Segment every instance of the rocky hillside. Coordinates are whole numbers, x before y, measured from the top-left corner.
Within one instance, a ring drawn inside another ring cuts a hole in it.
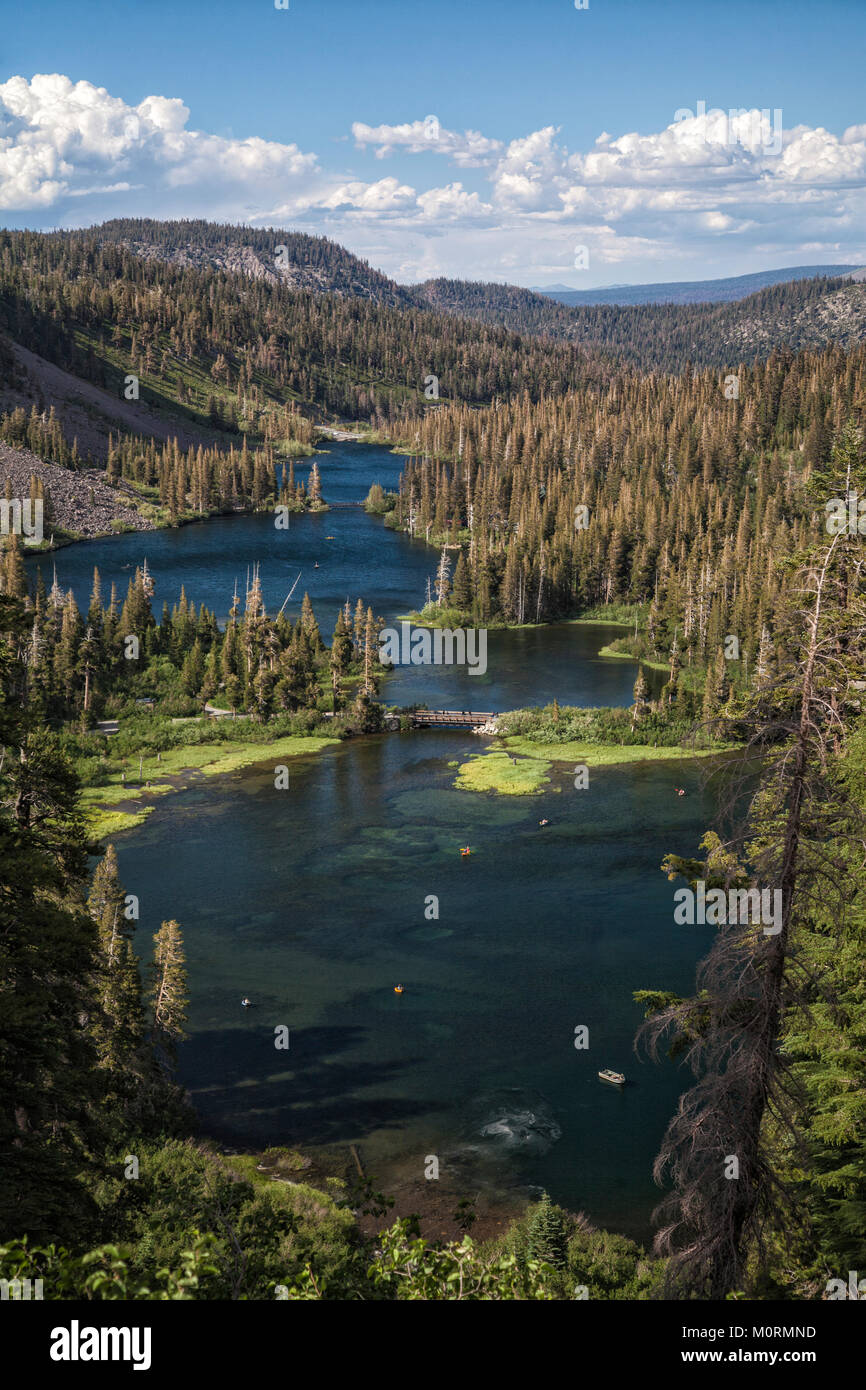
[[[182,449],[201,444],[205,447],[224,438],[219,432],[194,423],[171,411],[153,408],[143,401],[134,402],[78,377],[20,345],[0,336],[0,412],[8,412],[23,406],[28,412],[34,404],[39,411],[52,407],[68,442],[76,440],[82,457],[100,461],[107,457],[109,436],[127,433],[167,441],[175,438]]]
[[[123,246],[142,258],[195,269],[216,269],[315,293],[330,293],[367,299],[393,306],[409,306],[416,302],[412,291],[400,286],[330,239],[282,230],[260,229],[194,220],[163,222],[147,219],[117,219],[81,234]]]
[[[745,301],[742,313],[729,315],[727,342],[745,356],[763,356],[775,346],[784,344],[793,348],[819,346],[832,341],[844,347],[854,346],[866,338],[866,283],[852,276],[849,282],[806,301],[802,306],[768,314],[751,300]]]
[[[104,472],[94,470],[73,470],[42,460],[28,450],[15,448],[0,440],[0,495],[26,499],[31,495],[31,479],[35,476],[45,489],[44,539],[47,543],[55,532],[88,539],[127,529],[139,531],[155,529],[154,524],[137,507],[137,494],[124,482],[115,487],[106,484]]]

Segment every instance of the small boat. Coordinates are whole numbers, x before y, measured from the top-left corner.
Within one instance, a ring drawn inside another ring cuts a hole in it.
[[[402,984],[398,984],[398,985],[394,987],[394,992],[401,995],[404,991]]]
[[[249,998],[245,996],[241,1001],[242,1007],[250,1007],[252,1002]]]
[[[333,536],[326,536],[325,540],[333,540],[337,538]]]
[[[626,1083],[626,1078],[624,1074],[615,1071],[611,1069],[603,1069],[598,1072],[599,1079],[617,1085],[622,1085]]]

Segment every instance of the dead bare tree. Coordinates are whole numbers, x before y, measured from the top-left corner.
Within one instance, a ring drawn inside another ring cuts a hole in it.
[[[747,734],[735,787],[738,796],[760,760],[761,776],[739,827],[725,840],[708,835],[706,862],[669,857],[663,866],[669,874],[727,889],[759,884],[781,890],[781,923],[770,933],[760,924],[727,921],[698,970],[696,997],[686,1001],[645,994],[651,1013],[639,1036],[656,1056],[662,1040],[673,1036],[675,1053],[684,1055],[698,1080],[681,1098],[655,1164],[656,1181],[672,1180],[673,1190],[659,1206],[658,1252],[668,1255],[668,1296],[718,1298],[743,1285],[750,1259],[760,1268],[767,1230],[791,1219],[789,1196],[775,1174],[767,1139],[770,1125],[795,1133],[797,1098],[779,1041],[786,1009],[801,1000],[805,966],[798,950],[798,927],[808,922],[816,901],[850,894],[845,859],[829,847],[863,821],[861,809],[842,802],[836,757],[843,745],[856,687],[866,659],[866,570],[855,538],[838,536],[790,565],[798,595],[778,636],[782,657],[773,678],[756,691],[738,723]]]

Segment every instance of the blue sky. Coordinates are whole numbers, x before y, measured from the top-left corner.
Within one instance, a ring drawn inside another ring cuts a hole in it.
[[[402,281],[440,274],[538,284],[592,285],[722,275],[803,263],[866,262],[866,100],[863,81],[866,0],[727,0],[592,0],[584,11],[570,1],[294,0],[282,11],[269,0],[152,0],[145,4],[45,0],[5,19],[0,62],[0,221],[10,226],[78,226],[120,215],[195,216],[298,228],[331,236]]]

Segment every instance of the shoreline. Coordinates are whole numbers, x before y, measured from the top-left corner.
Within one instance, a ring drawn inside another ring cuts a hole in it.
[[[273,508],[256,511],[245,508],[184,514],[171,521],[160,504],[127,480],[109,483],[105,469],[91,468],[70,469],[45,460],[25,449],[9,445],[0,439],[0,483],[7,474],[14,488],[13,473],[33,473],[50,487],[52,505],[64,514],[73,515],[77,506],[86,508],[92,504],[83,500],[84,491],[98,490],[98,504],[104,511],[118,509],[120,516],[108,518],[101,529],[85,532],[57,523],[49,538],[34,544],[22,541],[23,557],[48,555],[73,545],[105,540],[120,536],[181,529],[219,519],[264,514],[280,505],[274,496]],[[281,466],[328,452],[311,446],[301,446],[276,460]],[[315,507],[288,508],[295,515],[330,511],[330,506],[325,502]]]
[[[88,535],[53,532],[50,540],[34,545],[25,544],[22,548],[23,557],[49,555],[73,545],[84,544],[129,535],[155,534],[162,531],[180,530],[190,526],[205,524],[215,520],[226,519],[242,516],[269,515],[269,509],[255,511],[246,509],[236,509],[229,511],[215,511],[205,514],[179,517],[174,522],[158,520],[142,517],[142,525],[138,526],[130,524]],[[289,508],[291,515],[321,514],[331,510],[329,504],[325,503],[316,507],[305,507],[298,510]],[[275,501],[274,510],[279,505]]]
[[[569,763],[584,765],[589,769],[643,762],[683,761],[734,752],[736,746],[728,745],[703,749],[688,748],[681,745],[561,743],[557,744],[534,743],[523,735],[498,736],[501,745],[473,755],[459,765],[452,785],[455,789],[476,792],[493,792],[500,796],[540,795],[551,781],[549,774],[556,764]],[[522,755],[522,759],[514,763],[511,755]]]
[[[216,740],[211,743],[180,745],[164,751],[160,761],[154,752],[143,759],[141,776],[150,784],[133,786],[122,782],[118,774],[113,774],[109,783],[81,787],[81,800],[89,831],[99,842],[111,835],[136,828],[144,823],[157,807],[150,804],[139,806],[130,811],[118,810],[125,802],[147,802],[152,798],[186,790],[196,776],[222,776],[268,760],[272,757],[290,759],[318,753],[326,747],[340,744],[342,740],[326,735],[283,735],[271,741]]]
[[[394,1201],[386,1222],[417,1215],[422,1235],[430,1240],[460,1240],[462,1232],[454,1219],[455,1208],[466,1193],[458,1175],[445,1168],[437,1182],[428,1182],[418,1170],[417,1154],[394,1155],[380,1167],[370,1162],[364,1151],[364,1140],[304,1145],[275,1145],[262,1149],[233,1148],[221,1135],[202,1132],[200,1137],[231,1168],[257,1185],[268,1186],[275,1182],[303,1188],[334,1201],[337,1194],[331,1189],[334,1180],[344,1185],[345,1196],[351,1200],[353,1187],[368,1180]],[[488,1182],[476,1188],[477,1218],[470,1233],[477,1243],[500,1235],[523,1214],[534,1199],[517,1181],[497,1186]],[[382,1228],[383,1218],[360,1209],[353,1210],[356,1227],[366,1236],[375,1237]]]
[[[494,620],[483,625],[485,631],[511,631],[538,630],[569,625],[581,625],[614,626],[632,629],[633,623],[623,619],[578,616],[552,619],[545,622],[506,623]],[[411,622],[415,627],[431,630],[454,630],[453,625],[446,619],[439,621],[431,621],[418,612],[398,615],[392,621],[397,622]],[[653,663],[626,653],[612,652],[605,646],[596,654],[621,658],[648,665]],[[463,623],[456,625],[478,630],[482,625]],[[663,665],[660,669],[667,670],[667,665]]]

